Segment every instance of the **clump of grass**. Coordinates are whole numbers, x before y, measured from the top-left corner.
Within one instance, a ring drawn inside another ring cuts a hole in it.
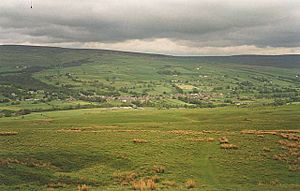
[[[220,145],[221,144],[229,143],[229,141],[227,137],[223,137],[219,138]]]
[[[291,148],[300,148],[300,143],[298,142],[296,142],[288,141],[281,140],[277,142],[281,143],[280,144],[286,147]]]
[[[278,155],[274,155],[273,158],[275,160],[283,161],[287,161],[287,156],[283,154],[276,154]]]
[[[266,152],[271,152],[271,149],[266,147],[263,147],[263,151]]]
[[[56,168],[53,166],[49,163],[47,163],[40,161],[34,159],[28,158],[21,160],[16,159],[12,158],[9,158],[5,159],[0,159],[0,166],[2,166],[12,164],[17,164],[26,166],[30,167],[45,168]]]
[[[156,175],[155,175],[151,177],[151,181],[152,180],[156,183],[158,183],[160,181],[160,177]]]
[[[225,143],[223,145],[222,143],[220,147],[222,148],[220,149],[238,149],[238,146],[233,144]]]
[[[88,191],[89,190],[89,186],[88,186],[85,184],[81,185],[78,185],[77,188],[78,191]]]
[[[199,131],[185,130],[174,130],[170,131],[167,131],[172,134],[183,135],[203,135],[204,133]]]
[[[277,135],[279,131],[275,130],[243,130],[242,129],[241,134],[249,134],[262,135],[266,134],[267,135]]]
[[[58,132],[80,132],[83,130],[79,128],[71,128],[69,129],[62,129],[56,131]]]
[[[137,181],[133,181],[132,184],[132,189],[135,190],[141,190],[139,191],[148,190],[156,190],[157,187],[156,186],[155,182],[151,179],[146,180],[146,181],[143,179],[141,179]]]
[[[279,135],[283,138],[296,141],[300,141],[300,135],[294,134],[288,134],[282,133]]]
[[[185,185],[187,189],[191,189],[196,187],[196,182],[194,180],[190,179],[186,181]]]
[[[165,166],[161,165],[157,165],[153,166],[153,171],[156,173],[164,173],[165,171]]]
[[[154,181],[152,179],[148,179],[146,185],[146,187],[150,190],[155,190],[156,189],[156,185]]]
[[[163,185],[167,187],[167,188],[171,188],[172,186],[172,188],[177,187],[177,185],[175,181],[171,181],[167,180],[165,181],[163,181],[162,184]]]
[[[66,184],[59,182],[57,183],[51,183],[47,185],[48,190],[51,189],[58,188],[62,188],[66,187]]]
[[[142,139],[133,139],[133,143],[138,144],[143,143],[147,143],[149,141]]]
[[[291,164],[288,169],[290,170],[288,171],[296,172],[300,172],[300,167],[295,165],[292,166]]]
[[[146,189],[146,183],[142,178],[141,180],[135,181],[132,182],[132,189],[134,190],[138,190],[142,191]]]
[[[201,131],[204,133],[212,134],[216,134],[220,133],[220,131],[206,130]]]
[[[211,142],[215,141],[215,139],[210,137],[206,138],[194,138],[188,139],[189,141],[198,142]]]
[[[118,182],[122,185],[128,185],[138,177],[138,175],[134,172],[130,171],[128,172],[119,172],[114,174],[113,176],[117,181]]]
[[[0,132],[0,136],[11,136],[16,135],[19,133],[17,132]]]

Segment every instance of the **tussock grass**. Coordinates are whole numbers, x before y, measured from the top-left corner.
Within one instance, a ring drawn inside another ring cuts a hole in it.
[[[244,134],[248,134],[263,135],[277,135],[278,131],[270,130],[243,130],[239,133]]]
[[[191,189],[196,187],[196,182],[194,180],[190,179],[188,179],[185,184],[185,186],[187,189]]]
[[[163,185],[168,188],[174,188],[178,186],[176,182],[175,181],[171,181],[168,180],[164,181],[163,180],[162,185]]]
[[[263,151],[266,152],[271,152],[271,149],[266,147],[263,147]]]
[[[220,145],[221,144],[229,143],[229,141],[227,137],[223,137],[219,138]]]
[[[110,132],[123,133],[143,133],[147,132],[154,133],[158,133],[162,131],[156,130],[129,130],[113,129],[105,129],[89,128],[72,128],[70,129],[61,129],[56,131],[59,132],[77,132],[94,133]]]
[[[71,128],[69,129],[62,129],[56,131],[58,132],[80,132],[83,130],[79,128]]]
[[[63,188],[67,186],[65,183],[57,182],[59,183],[51,183],[47,185],[48,190],[52,189],[55,190],[53,189]]]
[[[161,165],[157,165],[153,166],[153,171],[156,173],[164,173],[165,171],[165,166]]]
[[[156,183],[151,179],[143,180],[145,179],[139,179],[141,180],[133,181],[132,184],[132,189],[134,190],[138,190],[142,191],[147,190],[156,190],[157,188]]]
[[[225,143],[223,144],[221,144],[220,147],[222,149],[238,149],[238,146],[233,144]]]
[[[278,143],[286,147],[291,148],[298,148],[299,150],[300,146],[300,142],[295,142],[284,140],[279,140]]]
[[[138,144],[144,143],[148,143],[148,141],[143,139],[133,139],[133,143]]]
[[[290,134],[282,133],[279,135],[283,138],[296,141],[300,141],[300,135],[294,134]]]
[[[158,183],[160,181],[160,177],[156,175],[155,175],[151,177],[151,181],[152,180],[156,183]]]
[[[205,134],[201,131],[184,130],[171,130],[173,131],[168,131],[168,133],[180,135],[201,135]]]
[[[45,168],[56,168],[53,166],[49,163],[47,163],[33,159],[27,158],[29,159],[20,160],[11,158],[7,158],[5,159],[0,159],[0,166],[3,166],[13,164],[17,164],[26,166],[30,167]]]
[[[132,188],[133,190],[137,190],[144,191],[145,190],[147,185],[146,186],[146,182],[142,179],[137,181],[132,182]]]
[[[206,138],[193,138],[187,139],[188,141],[199,142],[213,142],[216,140],[213,138],[210,137]]]
[[[283,161],[287,161],[287,156],[284,154],[275,154],[277,155],[273,155],[273,159],[276,160]]]
[[[294,165],[290,165],[288,169],[289,171],[296,172],[300,172],[300,166]]]
[[[148,179],[146,185],[146,187],[150,190],[155,190],[156,188],[156,184],[152,179]]]
[[[239,132],[242,134],[247,134],[264,135],[278,135],[284,137],[282,138],[287,138],[293,135],[287,135],[287,134],[296,133],[300,133],[300,130],[243,130]],[[299,137],[299,135],[297,135],[293,134],[296,136],[294,137]]]
[[[130,172],[118,172],[113,174],[113,178],[120,184],[124,186],[125,185],[130,185],[131,183],[131,182],[135,181],[135,180],[138,176],[138,174],[132,171],[128,171]]]
[[[85,184],[81,185],[78,185],[77,188],[78,191],[88,191],[89,190],[89,186],[88,186]]]
[[[0,132],[0,136],[11,136],[18,135],[18,132]]]

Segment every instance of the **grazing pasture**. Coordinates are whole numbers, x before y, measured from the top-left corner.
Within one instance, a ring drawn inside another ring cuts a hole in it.
[[[300,190],[300,163],[299,159],[300,139],[300,105],[295,104],[286,106],[274,107],[264,107],[258,106],[243,108],[234,106],[221,108],[193,109],[176,109],[160,110],[151,108],[137,109],[87,109],[34,113],[24,116],[0,118],[0,190],[135,190]]]

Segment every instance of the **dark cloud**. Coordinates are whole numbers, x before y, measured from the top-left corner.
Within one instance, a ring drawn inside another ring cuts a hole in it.
[[[191,47],[217,47],[238,46],[275,47],[300,47],[300,0],[230,0],[226,1],[220,0],[117,0],[33,0],[34,9],[30,9],[30,0],[9,0],[0,3],[0,43],[85,43],[114,43],[137,39],[141,40],[158,39],[168,39],[179,44]]]

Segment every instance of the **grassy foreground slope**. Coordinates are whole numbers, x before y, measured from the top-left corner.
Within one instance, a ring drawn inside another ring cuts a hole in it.
[[[278,107],[255,107],[243,108],[231,107],[208,109],[172,109],[168,110],[146,109],[133,110],[91,109],[49,112],[29,114],[24,117],[0,118],[0,190],[76,190],[79,185],[87,185],[90,190],[131,190],[133,185],[137,186],[143,182],[150,182],[155,190],[187,190],[189,186],[194,190],[300,190],[299,140],[300,120],[300,105],[290,105]],[[218,140],[222,138],[227,139],[229,149],[222,149]],[[186,185],[188,179],[190,184]]]

